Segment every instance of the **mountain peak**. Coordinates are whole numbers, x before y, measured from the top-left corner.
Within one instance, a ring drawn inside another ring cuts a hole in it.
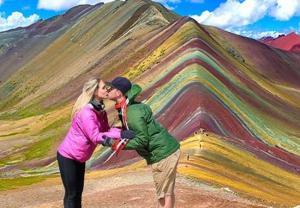
[[[260,39],[260,41],[266,44],[275,48],[281,49],[286,51],[299,52],[300,39],[300,35],[294,32],[292,32],[286,35],[280,35],[276,38],[268,37],[264,37]]]
[[[285,36],[291,38],[295,38],[296,36],[296,38],[299,37],[300,37],[300,34],[299,36],[296,32],[292,32],[287,35]]]

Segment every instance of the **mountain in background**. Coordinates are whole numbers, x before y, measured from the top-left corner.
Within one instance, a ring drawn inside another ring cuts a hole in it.
[[[276,38],[268,37],[264,37],[260,39],[260,41],[266,44],[275,48],[281,49],[287,51],[299,53],[300,51],[300,35],[299,35],[294,32],[291,33],[287,35],[281,35]]]
[[[261,200],[265,203],[277,206],[294,206],[300,203],[300,185],[299,181],[300,165],[300,55],[272,48],[258,41],[230,33],[217,28],[201,25],[189,17],[182,17],[168,10],[160,4],[146,0],[128,0],[90,6],[86,5],[76,7],[60,16],[38,22],[26,28],[20,28],[0,33],[0,161],[1,189],[6,190],[22,184],[29,184],[57,174],[56,149],[70,126],[70,115],[72,106],[81,92],[84,82],[93,77],[110,80],[119,75],[127,77],[142,86],[143,91],[138,99],[150,105],[156,118],[181,142],[182,155],[178,169],[179,173],[205,183],[227,188],[250,198]],[[114,168],[134,169],[140,165],[141,158],[133,151],[124,151],[104,166],[103,163],[110,151],[99,146],[91,159],[87,162],[87,168],[92,171],[102,170],[104,174],[113,172]],[[106,106],[111,124],[116,114],[112,103],[107,101]]]
[[[41,52],[69,28],[84,14],[90,12],[90,10],[95,9],[101,6],[101,4],[95,6],[85,5],[77,6],[71,9],[64,14],[59,16],[56,16],[46,20],[41,20],[35,23],[30,26],[23,28],[18,28],[3,32],[0,32],[0,56],[1,54],[0,63],[1,61],[0,70],[1,77],[0,82],[4,81],[24,64]]]

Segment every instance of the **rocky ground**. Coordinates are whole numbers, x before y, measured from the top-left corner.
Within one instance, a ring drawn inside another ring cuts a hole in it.
[[[155,191],[152,179],[151,170],[147,168],[133,172],[121,173],[104,177],[93,173],[86,174],[85,187],[83,197],[83,207],[90,208],[104,207],[107,208],[125,208],[152,207],[156,207],[155,198]],[[181,208],[197,208],[228,207],[232,208],[255,207],[267,207],[254,201],[244,198],[225,188],[215,188],[186,178],[179,175],[177,178],[176,189],[176,207]],[[48,179],[40,183],[29,186],[23,187],[13,190],[4,191],[0,192],[0,208],[18,208],[22,207],[31,208],[57,208],[62,207],[63,191],[63,187],[59,177]]]

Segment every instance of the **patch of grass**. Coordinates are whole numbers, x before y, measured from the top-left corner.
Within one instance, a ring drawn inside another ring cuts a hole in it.
[[[20,152],[10,154],[0,159],[0,167],[2,167],[6,165],[10,165],[22,163],[23,161],[27,161],[46,157],[49,153],[50,149],[51,151],[55,145],[62,137],[65,134],[66,130],[65,126],[62,127],[57,129],[57,131],[53,133],[51,131],[51,135],[47,135],[47,137],[41,138],[41,140],[34,143],[30,145]]]
[[[3,167],[7,165],[13,165],[23,160],[22,155],[21,157],[18,153],[17,155],[4,157],[5,158],[1,158],[0,163],[0,167]]]
[[[60,131],[53,135],[47,137],[37,142],[32,145],[24,152],[25,160],[30,160],[47,156],[48,153],[57,141],[64,135],[65,131],[60,130]]]
[[[0,115],[0,119],[3,120],[15,120],[24,118],[32,116],[41,114],[45,112],[45,108],[44,110],[40,105],[36,103],[32,103],[31,105],[21,108],[17,109],[17,111],[9,112],[11,111],[1,113]]]
[[[35,176],[33,177],[28,177],[10,178],[0,178],[0,191],[3,191],[17,188],[21,186],[23,186],[30,185],[35,183],[40,182],[50,177],[48,176]]]
[[[40,158],[47,155],[47,154],[51,148],[51,147],[54,142],[54,138],[52,136],[38,142],[34,144],[24,153],[26,160],[31,160],[36,158]]]
[[[12,81],[5,83],[0,89],[1,89],[0,91],[0,95],[1,97],[5,97],[12,93],[15,89],[17,87],[18,83],[17,81]]]
[[[59,140],[64,136],[70,123],[70,115],[68,114],[66,115],[62,115],[63,117],[56,118],[56,120],[49,120],[45,127],[40,129],[37,133],[30,136],[39,137],[39,141],[26,146],[21,148],[23,149],[21,150],[16,149],[6,156],[0,159],[0,167],[8,165],[19,164],[25,161],[42,158],[46,157],[53,149],[56,145]],[[0,135],[0,137],[8,136],[17,134],[22,133],[29,130],[25,128],[24,132],[12,132],[11,134],[4,135]]]
[[[1,100],[0,104],[0,108],[1,110],[5,110],[10,109],[10,108],[18,103],[27,96],[37,91],[39,87],[39,85],[32,85],[28,84],[24,87],[21,85],[22,81],[18,80],[20,81],[13,81],[9,82],[2,87],[0,89],[0,97],[5,97]]]
[[[131,67],[123,76],[130,78],[128,79],[133,79],[137,77],[147,70],[151,68],[154,64],[157,64],[161,62],[159,60],[165,55],[165,51],[167,51],[163,48],[161,49],[153,52],[153,53],[140,63],[139,62],[138,66]]]
[[[56,110],[66,105],[68,103],[66,102],[60,103],[56,105],[52,105],[51,107],[45,108],[39,103],[41,102],[40,100],[22,108],[17,109],[16,111],[10,112],[9,111],[7,112],[0,113],[0,120],[16,120],[26,118],[28,117],[40,115],[48,113],[54,110]]]
[[[21,100],[23,99],[21,98],[16,94],[16,95],[11,96],[7,99],[3,99],[3,102],[1,99],[0,108],[2,110],[8,109],[16,103],[20,101]]]
[[[19,119],[33,116],[38,115],[44,113],[45,109],[41,109],[43,108],[39,105],[37,104],[33,104],[25,108],[22,108],[13,115],[16,119]]]
[[[0,136],[1,137],[13,136],[14,135],[27,133],[29,130],[29,128],[24,129],[23,131],[15,132],[9,134],[1,135]]]
[[[64,117],[57,120],[52,123],[44,128],[40,130],[38,134],[41,134],[51,130],[54,130],[62,127],[65,126],[65,125],[70,123],[70,117],[68,116],[66,117]]]

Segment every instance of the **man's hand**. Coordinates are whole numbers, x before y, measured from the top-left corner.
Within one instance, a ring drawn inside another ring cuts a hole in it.
[[[121,138],[124,139],[131,139],[135,137],[135,135],[134,131],[130,130],[124,130],[122,131],[121,132]]]

